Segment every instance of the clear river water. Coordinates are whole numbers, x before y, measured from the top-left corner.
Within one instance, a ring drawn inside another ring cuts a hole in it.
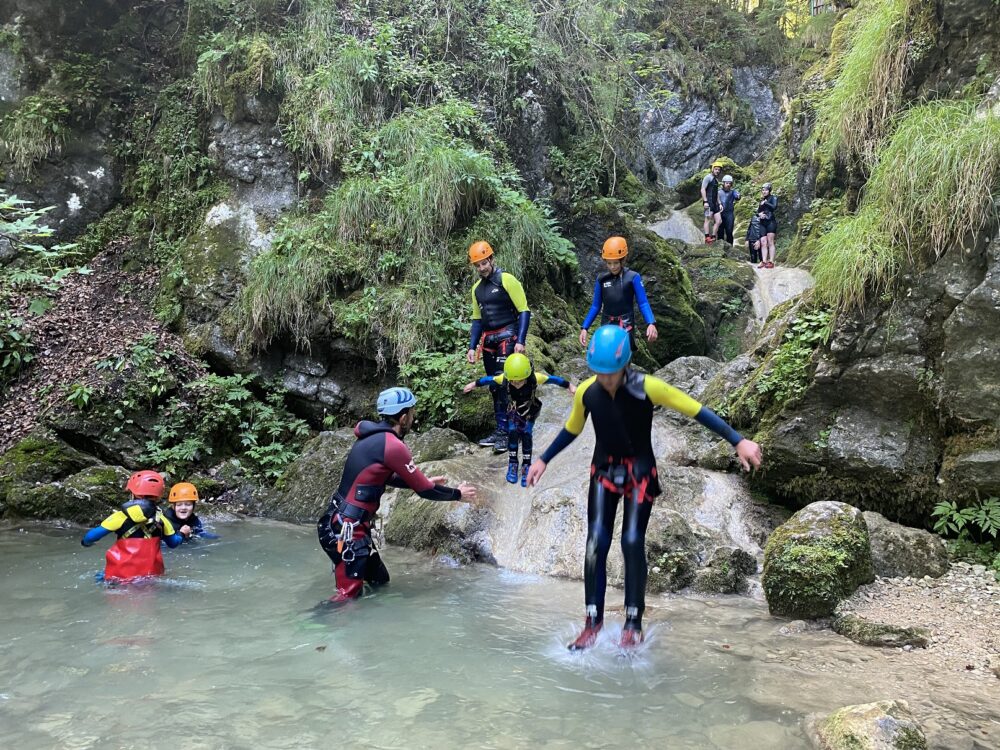
[[[593,652],[574,656],[563,647],[580,625],[582,583],[475,566],[459,569],[400,548],[385,552],[393,582],[388,587],[340,611],[317,605],[333,592],[329,568],[312,528],[255,520],[219,524],[221,539],[164,551],[168,575],[159,581],[113,589],[94,582],[108,544],[83,549],[79,530],[31,526],[0,528],[0,748],[313,748],[347,744],[355,748],[740,748],[808,748],[803,722],[807,714],[886,697],[905,698],[926,726],[934,748],[997,747],[998,703],[981,700],[987,685],[923,673],[900,652],[865,649],[827,631],[782,635],[762,603],[744,598],[653,597],[647,618],[649,639],[636,656],[624,659],[612,645],[621,612],[609,614],[609,632]],[[609,603],[620,603],[620,592],[609,592]]]

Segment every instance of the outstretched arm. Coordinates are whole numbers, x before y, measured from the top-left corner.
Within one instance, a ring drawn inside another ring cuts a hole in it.
[[[602,292],[600,278],[595,280],[592,304],[581,326],[583,330],[588,330],[600,312],[602,305]]]
[[[543,474],[549,462],[570,444],[582,432],[588,414],[583,402],[583,397],[587,389],[597,378],[592,377],[582,383],[576,390],[570,415],[563,428],[552,442],[545,450],[540,458],[536,459],[532,464],[527,475],[527,485],[535,486]]]
[[[394,481],[397,477],[402,484],[416,492],[421,498],[437,501],[453,501],[462,499],[462,493],[459,489],[433,484],[413,462],[410,452],[406,445],[390,432],[386,438],[384,464],[395,472]],[[393,486],[397,486],[393,481]]]

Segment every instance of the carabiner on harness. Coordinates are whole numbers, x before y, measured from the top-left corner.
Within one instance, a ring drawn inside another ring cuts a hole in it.
[[[355,558],[355,553],[353,547],[353,538],[356,525],[356,522],[345,519],[342,519],[342,526],[340,534],[338,535],[337,548],[338,552],[344,562],[352,562]]]

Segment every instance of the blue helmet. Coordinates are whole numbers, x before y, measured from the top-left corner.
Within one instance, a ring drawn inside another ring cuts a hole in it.
[[[612,325],[602,325],[594,334],[587,349],[586,360],[589,369],[597,373],[606,374],[615,373],[622,369],[630,362],[631,356],[630,342],[628,333],[623,327]]]
[[[378,414],[391,416],[396,415],[408,408],[415,406],[416,402],[416,397],[408,388],[402,387],[393,387],[385,390],[380,393],[377,399],[377,410]]]

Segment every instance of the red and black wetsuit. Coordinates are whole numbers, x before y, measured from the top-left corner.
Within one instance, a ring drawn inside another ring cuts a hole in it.
[[[460,490],[432,483],[414,464],[409,449],[387,422],[361,421],[355,428],[356,442],[352,447],[344,467],[341,483],[331,500],[328,508],[317,524],[320,543],[333,562],[338,592],[337,599],[348,599],[360,596],[365,581],[375,585],[388,583],[389,575],[372,543],[370,528],[386,486],[408,487],[425,499],[439,501],[461,500]],[[344,535],[345,525],[353,525],[353,533]]]

